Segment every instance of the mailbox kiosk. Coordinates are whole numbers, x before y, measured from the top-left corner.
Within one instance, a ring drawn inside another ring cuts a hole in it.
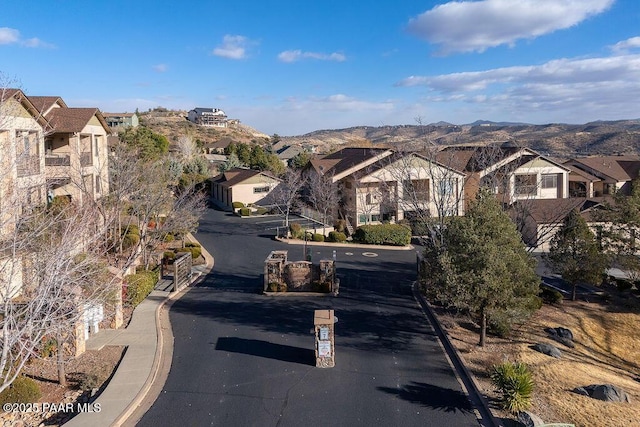
[[[334,329],[335,319],[334,310],[315,310],[314,317],[316,366],[316,367],[327,368],[335,366],[335,352]]]

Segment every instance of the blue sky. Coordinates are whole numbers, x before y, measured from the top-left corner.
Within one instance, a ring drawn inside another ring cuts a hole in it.
[[[455,2],[400,0],[394,2],[334,0],[214,1],[189,2],[136,0],[132,1],[43,0],[2,2],[0,18],[0,80],[22,88],[29,95],[60,95],[70,107],[97,107],[106,112],[145,111],[156,106],[187,110],[197,107],[223,108],[227,115],[268,134],[297,135],[316,130],[364,125],[373,126],[443,122],[462,124],[480,119],[537,123],[583,123],[590,120],[640,119],[640,0],[488,0]]]

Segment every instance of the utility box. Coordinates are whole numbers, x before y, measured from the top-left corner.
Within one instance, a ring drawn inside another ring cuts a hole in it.
[[[316,367],[324,368],[335,367],[335,350],[334,329],[335,321],[334,310],[315,310],[314,317],[315,343]]]

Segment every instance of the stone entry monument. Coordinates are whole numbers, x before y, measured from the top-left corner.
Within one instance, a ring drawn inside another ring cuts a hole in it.
[[[335,351],[334,328],[335,321],[334,310],[315,310],[314,317],[316,366],[317,367],[324,368],[335,367]]]

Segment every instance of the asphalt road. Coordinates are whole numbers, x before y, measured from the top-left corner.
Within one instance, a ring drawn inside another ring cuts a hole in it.
[[[289,249],[289,259],[303,259],[304,247],[284,244],[271,239],[281,222],[273,218],[242,219],[210,209],[201,222],[196,238],[214,255],[215,267],[206,280],[183,296],[171,309],[171,322],[175,339],[171,370],[160,396],[138,425],[143,426],[429,426],[479,426],[478,421],[431,328],[411,293],[411,284],[415,277],[415,252],[348,248],[312,247],[312,261],[332,257],[334,248],[341,285],[339,297],[268,297],[261,295],[263,262],[271,250]],[[314,360],[313,314],[315,309],[334,309],[339,320],[336,326],[335,368],[317,369]]]

